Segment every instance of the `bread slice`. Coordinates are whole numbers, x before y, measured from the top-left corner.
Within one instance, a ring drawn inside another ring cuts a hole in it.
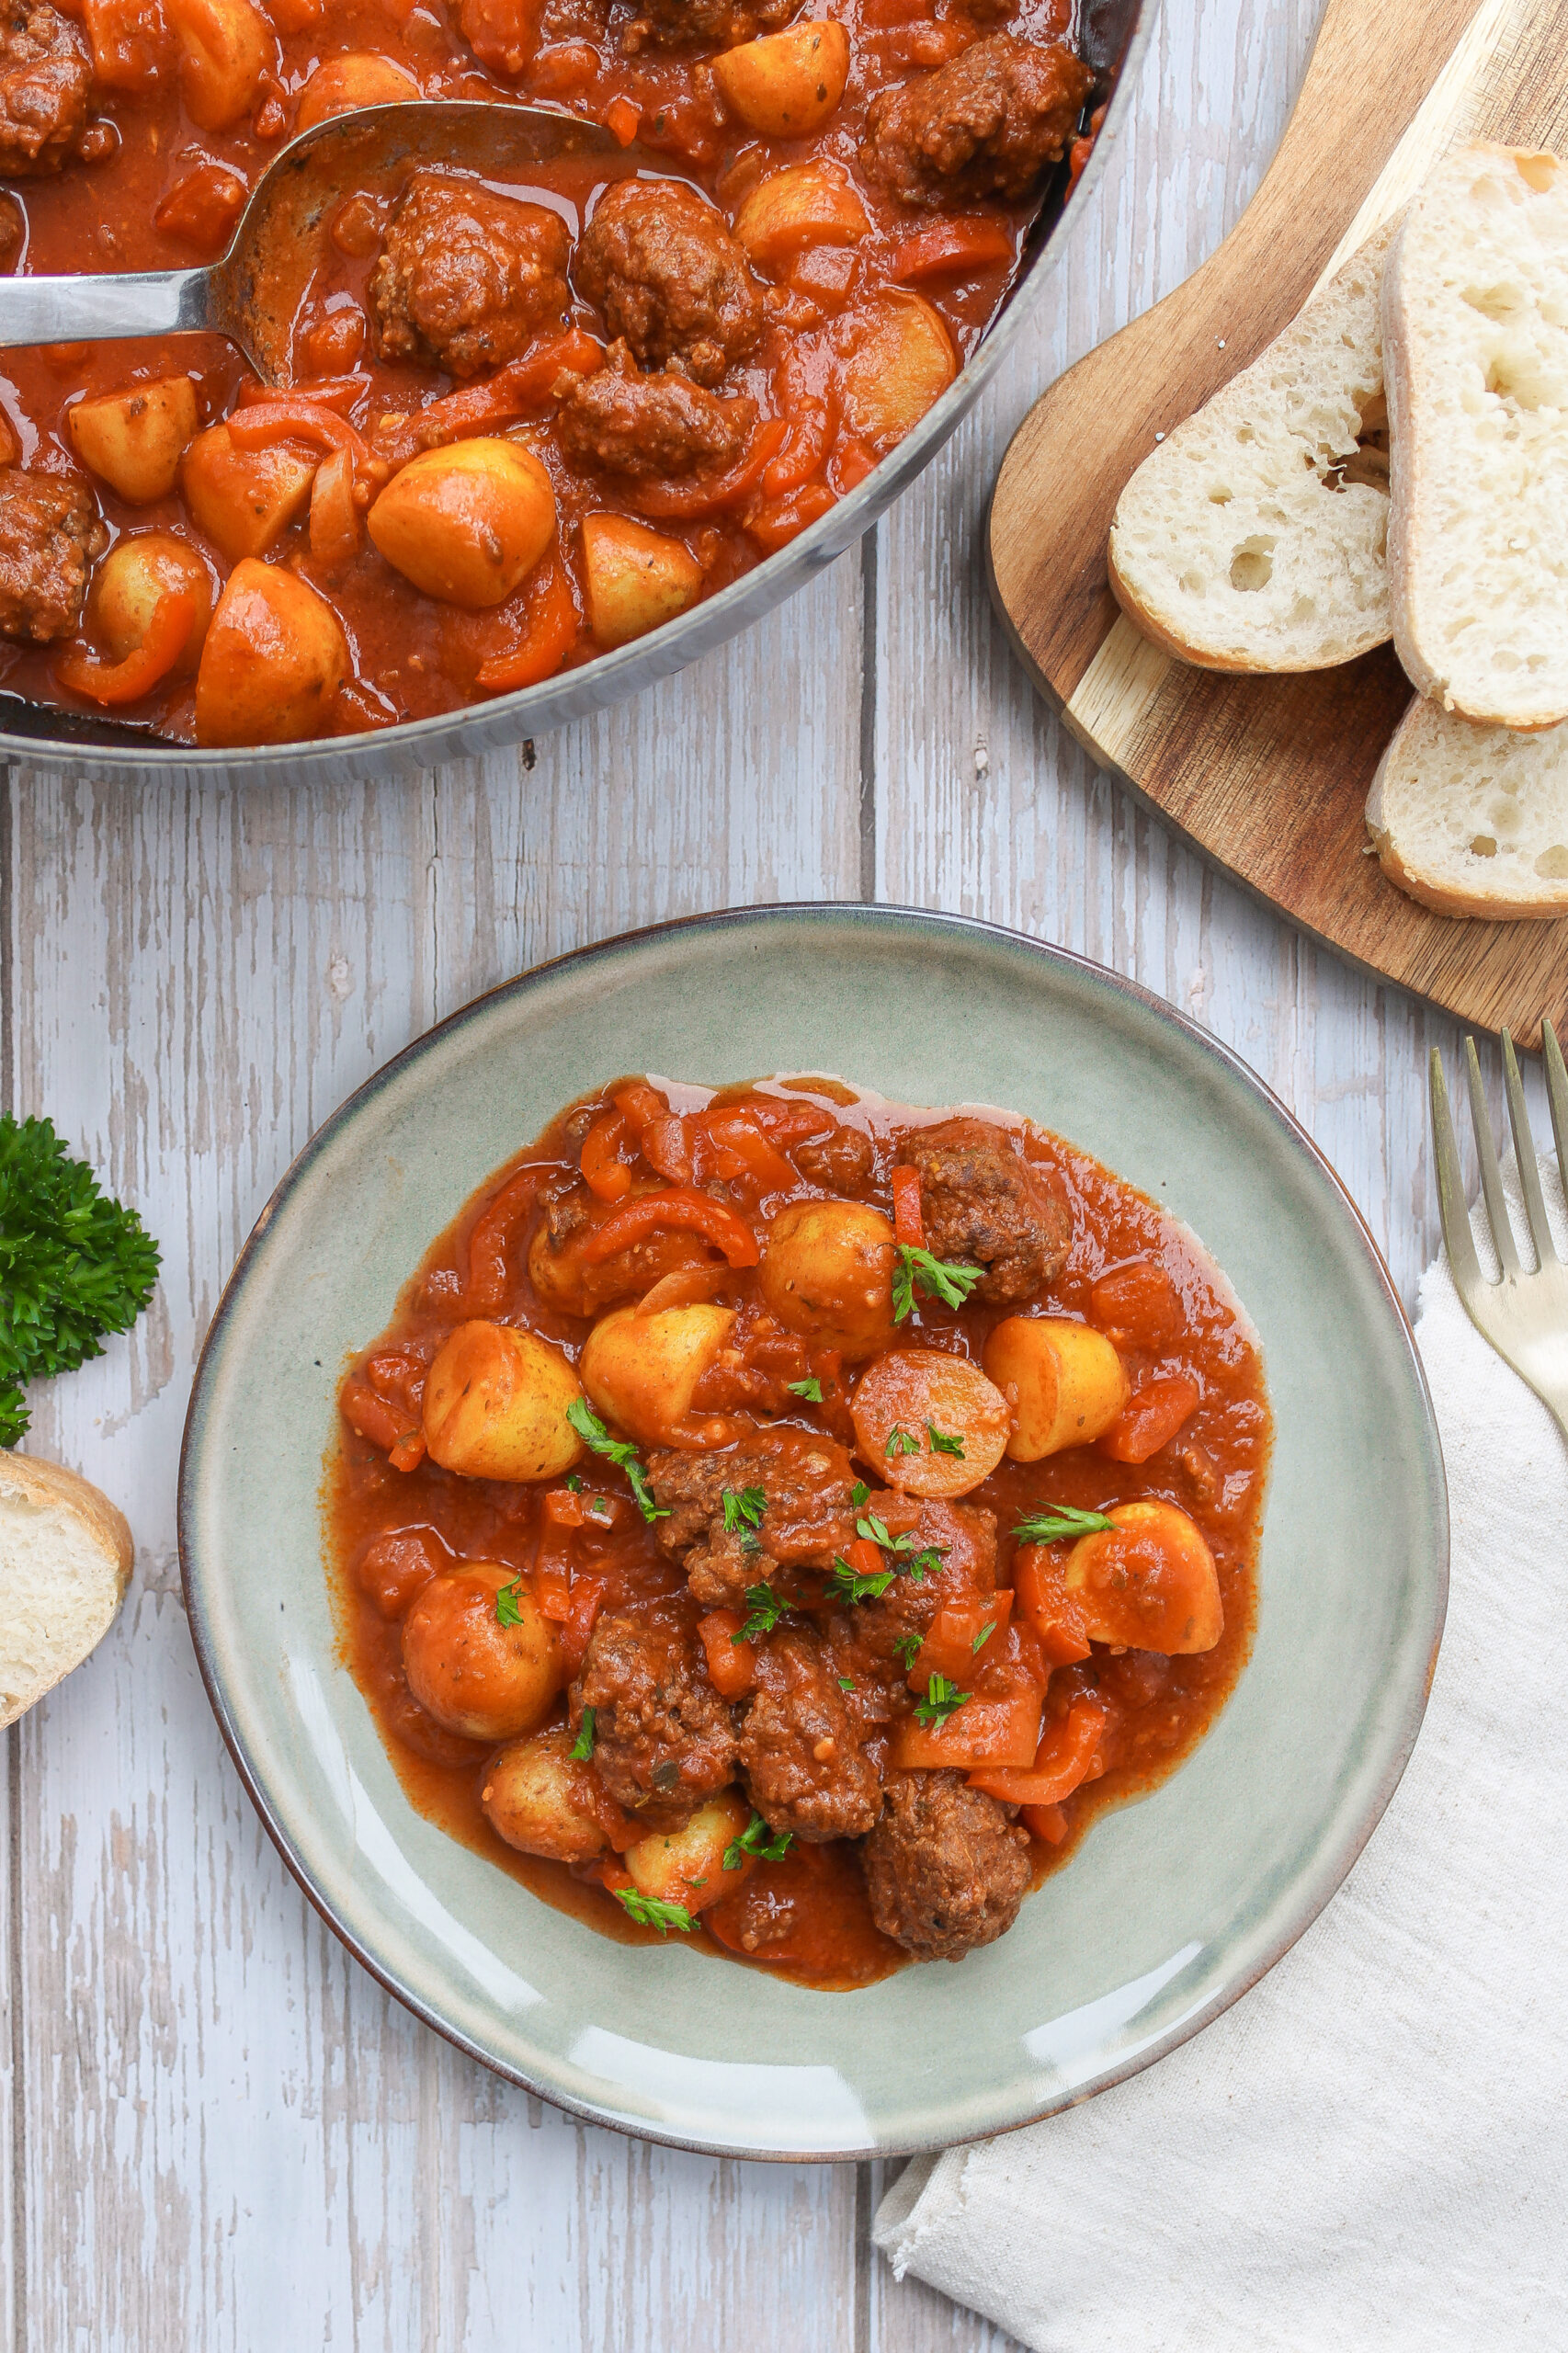
[[[1392,457],[1390,564],[1393,636],[1403,664],[1418,690],[1472,720],[1532,730],[1568,720],[1568,174],[1551,154],[1483,144],[1457,149],[1434,169],[1406,213],[1383,275],[1382,312]]]
[[[1392,222],[1366,244],[1262,355],[1168,436],[1141,465],[1121,494],[1111,526],[1108,567],[1113,593],[1140,631],[1167,651],[1194,665],[1228,672],[1302,672],[1345,663],[1385,641],[1390,633],[1386,579],[1387,465],[1379,290]]]
[[[74,1472],[34,1458],[0,1451],[0,1728],[14,1722],[90,1654],[118,1614],[133,1563],[133,1539],[124,1517],[100,1492]]]
[[[1380,764],[1367,804],[1367,819],[1385,873],[1411,896],[1440,913],[1503,919],[1568,915],[1568,726],[1531,733],[1473,723],[1420,698],[1414,699]]]

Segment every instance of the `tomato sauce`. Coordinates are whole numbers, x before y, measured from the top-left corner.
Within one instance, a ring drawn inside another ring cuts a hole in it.
[[[1062,1139],[1000,1113],[986,1115],[1019,1134],[1026,1159],[1061,1181],[1072,1218],[1066,1265],[1028,1310],[1084,1321],[1111,1339],[1132,1386],[1132,1403],[1100,1445],[1074,1446],[1029,1463],[1005,1458],[962,1501],[996,1515],[998,1588],[1009,1586],[1020,1549],[1010,1531],[1048,1505],[1093,1511],[1149,1497],[1178,1506],[1202,1532],[1217,1570],[1224,1628],[1213,1648],[1183,1656],[1094,1643],[1089,1656],[1052,1669],[1044,1711],[1047,1735],[1086,1697],[1105,1712],[1095,1773],[1054,1807],[1027,1813],[1034,1886],[1065,1865],[1102,1813],[1154,1790],[1202,1739],[1244,1669],[1255,1625],[1256,1559],[1270,1443],[1270,1420],[1259,1348],[1222,1278],[1191,1234],[1153,1202]],[[622,1080],[569,1109],[462,1207],[405,1285],[388,1329],[345,1371],[343,1394],[363,1424],[380,1398],[386,1427],[373,1443],[345,1419],[324,1483],[325,1551],[344,1660],[371,1711],[411,1804],[548,1902],[626,1943],[656,1940],[607,1896],[597,1870],[522,1856],[497,1836],[480,1804],[491,1747],[445,1731],[415,1701],[403,1669],[402,1620],[431,1572],[466,1561],[497,1563],[525,1582],[561,1574],[602,1587],[602,1609],[681,1595],[685,1574],[638,1515],[622,1471],[592,1456],[581,1465],[585,1525],[566,1534],[545,1525],[540,1485],[458,1476],[423,1456],[410,1470],[392,1467],[387,1433],[416,1426],[423,1376],[449,1333],[472,1313],[477,1284],[484,1314],[548,1337],[575,1364],[591,1324],[541,1302],[527,1271],[543,1188],[575,1176],[585,1137],[612,1119]],[[795,1845],[699,1915],[690,1940],[715,1956],[745,1961],[822,1988],[869,1984],[908,1959],[874,1924],[851,1842]],[[732,1275],[729,1294],[743,1299],[738,1360],[705,1375],[696,1404],[777,1427],[835,1431],[854,1445],[833,1358],[744,1306],[755,1274]],[[795,1078],[722,1092],[649,1082],[678,1115],[779,1101],[820,1106],[881,1154],[867,1199],[886,1200],[885,1161],[895,1140],[950,1116],[858,1097],[836,1082]],[[1000,1311],[972,1302],[952,1310],[921,1297],[908,1338],[977,1362]],[[790,1169],[787,1192],[763,1173],[710,1184],[760,1234],[789,1201],[829,1199],[835,1189]],[[1114,1459],[1119,1433],[1136,1451],[1151,1412],[1180,1424],[1140,1462]],[[824,1371],[822,1404],[800,1402],[786,1384]]]

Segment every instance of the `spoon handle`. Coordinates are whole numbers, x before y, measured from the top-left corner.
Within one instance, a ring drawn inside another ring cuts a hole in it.
[[[212,270],[196,268],[142,273],[0,278],[0,348],[158,335],[215,327]]]

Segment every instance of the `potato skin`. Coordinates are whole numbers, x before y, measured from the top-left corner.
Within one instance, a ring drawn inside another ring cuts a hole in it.
[[[1015,1460],[1030,1462],[1072,1447],[1092,1444],[1117,1419],[1131,1395],[1131,1386],[1118,1352],[1108,1338],[1091,1326],[1064,1318],[1012,1316],[995,1325],[983,1349],[984,1370],[1008,1401],[1015,1426],[1006,1451]]]
[[[893,1226],[880,1210],[856,1202],[829,1201],[793,1205],[781,1211],[767,1231],[759,1273],[759,1285],[766,1302],[780,1323],[853,1360],[870,1357],[890,1346],[895,1334],[891,1289],[897,1255]]]
[[[557,521],[553,486],[540,460],[518,443],[493,438],[477,438],[420,453],[393,476],[369,510],[366,527],[381,555],[426,596],[470,609],[483,609],[505,601],[541,558],[555,539]]]
[[[423,1426],[430,1458],[443,1467],[465,1476],[508,1481],[535,1481],[564,1475],[583,1455],[584,1444],[565,1416],[583,1391],[566,1358],[536,1334],[476,1319],[457,1326],[430,1365],[424,1393]]]
[[[181,483],[187,505],[197,526],[231,563],[263,556],[303,512],[311,495],[316,464],[283,444],[241,452],[225,424],[218,424],[199,434],[185,451],[181,465]]]
[[[584,517],[582,531],[590,628],[597,642],[608,651],[637,638],[676,616],[694,601],[702,586],[702,570],[685,546],[624,517],[600,513]]]
[[[892,1486],[917,1496],[949,1498],[964,1495],[981,1483],[1002,1460],[1012,1424],[1006,1399],[971,1360],[929,1349],[904,1349],[883,1353],[859,1380],[850,1403],[859,1457]],[[918,1451],[888,1455],[888,1445],[895,1427],[918,1442]],[[961,1457],[931,1447],[929,1428],[963,1442]]]
[[[859,198],[837,170],[824,164],[793,165],[763,179],[744,200],[734,221],[734,234],[753,260],[767,269],[777,269],[809,246],[854,244],[869,233],[869,222]]]
[[[660,1901],[681,1904],[693,1915],[739,1886],[754,1867],[754,1857],[744,1853],[737,1868],[726,1871],[722,1861],[726,1848],[747,1828],[752,1808],[737,1790],[730,1789],[709,1800],[679,1832],[653,1834],[629,1847],[621,1860],[641,1893]]]
[[[701,1303],[642,1314],[636,1305],[618,1309],[598,1320],[584,1347],[579,1368],[582,1385],[595,1406],[605,1417],[644,1445],[677,1443],[692,1435],[687,1427],[695,1384],[719,1356],[734,1321],[734,1310]]]
[[[826,121],[842,98],[849,72],[851,47],[847,31],[835,20],[808,20],[725,51],[712,61],[712,71],[729,108],[748,128],[768,138],[785,139],[804,137]]]
[[[161,597],[168,590],[188,589],[195,595],[197,608],[188,642],[172,675],[178,676],[193,669],[211,618],[212,588],[210,574],[195,550],[173,533],[157,529],[120,540],[100,564],[89,593],[86,620],[116,662],[123,660],[141,646]]]
[[[839,372],[840,392],[846,418],[852,431],[880,453],[905,437],[955,378],[958,364],[949,333],[938,313],[920,295],[899,291],[884,291],[844,322],[850,345]]]
[[[503,1748],[488,1765],[480,1802],[494,1828],[506,1842],[523,1853],[566,1862],[585,1860],[604,1851],[608,1840],[597,1821],[578,1803],[574,1785],[574,1765],[570,1754],[572,1736],[569,1726],[556,1722]]]
[[[183,375],[130,387],[127,391],[79,402],[68,411],[67,422],[72,443],[80,460],[131,505],[146,505],[169,495],[175,488],[183,454],[199,428],[196,390],[190,378]]]
[[[277,54],[270,28],[249,0],[164,0],[164,13],[181,47],[180,90],[188,114],[201,129],[210,131],[224,130],[250,108],[263,74]]]
[[[420,91],[413,77],[389,59],[372,52],[351,52],[329,60],[317,66],[301,90],[296,119],[296,131],[302,131],[324,120],[369,107],[419,98]]]
[[[235,566],[222,592],[207,635],[197,678],[196,738],[203,745],[221,746],[298,741],[328,732],[338,692],[349,668],[347,645],[336,616],[324,599],[290,572],[247,559]]]
[[[1215,1562],[1204,1536],[1186,1512],[1163,1500],[1141,1499],[1111,1507],[1112,1529],[1080,1539],[1068,1557],[1063,1582],[1078,1604],[1088,1639],[1174,1655],[1199,1653],[1213,1648],[1223,1631],[1223,1612]]]
[[[530,1733],[540,1723],[567,1680],[557,1628],[541,1615],[524,1584],[514,1596],[519,1621],[503,1628],[496,1616],[495,1597],[501,1587],[517,1582],[514,1570],[485,1562],[435,1577],[426,1585],[403,1621],[403,1650],[407,1683],[416,1700],[443,1728],[472,1739],[503,1742]]]

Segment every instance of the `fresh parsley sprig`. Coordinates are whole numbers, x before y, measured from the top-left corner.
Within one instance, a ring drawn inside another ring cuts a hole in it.
[[[996,1631],[996,1621],[993,1620],[982,1627],[973,1639],[971,1645],[971,1653],[977,1654]]]
[[[941,1261],[926,1249],[913,1245],[900,1245],[892,1285],[894,1323],[904,1321],[915,1308],[916,1293],[954,1309],[961,1307],[986,1270],[983,1267]]]
[[[497,1590],[494,1598],[494,1612],[497,1622],[504,1629],[522,1624],[523,1620],[520,1599],[523,1580],[520,1573],[514,1580]]]
[[[909,1531],[894,1539],[883,1520],[875,1514],[861,1512],[855,1522],[858,1536],[897,1556],[897,1567],[920,1583],[927,1573],[938,1573],[948,1548],[930,1546],[916,1550],[916,1537]],[[869,1499],[869,1490],[858,1484],[851,1495],[858,1507]]]
[[[752,1486],[737,1492],[727,1489],[722,1491],[723,1525],[726,1531],[744,1535],[759,1526],[767,1508],[767,1495],[761,1487]]]
[[[1074,1539],[1112,1529],[1115,1523],[1103,1513],[1060,1504],[1049,1504],[1016,1523],[1012,1532],[1021,1542],[1047,1544],[1066,1539]]]
[[[933,1424],[927,1423],[926,1427],[931,1450],[936,1453],[961,1460],[965,1459],[964,1442],[960,1437],[937,1430]]]
[[[907,1674],[923,1644],[923,1636],[916,1632],[897,1638],[893,1646]]]
[[[785,1384],[790,1392],[808,1402],[820,1404],[823,1401],[823,1390],[820,1379],[813,1376]]]
[[[150,1299],[160,1264],[159,1249],[134,1213],[104,1195],[90,1167],[73,1158],[47,1119],[18,1120],[0,1115],[0,1447],[17,1444],[29,1425],[21,1388],[29,1381],[71,1370],[101,1353],[102,1336],[129,1330]]]
[[[565,1417],[593,1452],[604,1457],[624,1472],[644,1520],[650,1524],[669,1515],[667,1510],[658,1506],[638,1458],[637,1448],[628,1442],[613,1438],[603,1422],[581,1395],[568,1406]]]
[[[927,1726],[942,1725],[973,1696],[959,1689],[939,1673],[934,1671],[930,1677],[926,1696],[916,1705],[915,1713],[918,1720]]]
[[[840,1556],[835,1556],[827,1588],[837,1598],[852,1604],[870,1598],[881,1598],[892,1581],[896,1570],[892,1568],[865,1574],[857,1572]]]
[[[647,1896],[633,1886],[611,1891],[633,1921],[654,1928],[664,1937],[672,1929],[688,1933],[694,1929],[695,1922],[686,1905]]]
[[[886,1457],[891,1458],[918,1453],[920,1449],[917,1438],[899,1426],[895,1425],[889,1437],[885,1449]]]
[[[724,1849],[722,1866],[726,1872],[739,1869],[744,1856],[751,1855],[764,1860],[778,1860],[785,1856],[792,1843],[792,1834],[786,1831],[775,1833],[760,1813],[754,1811],[747,1827]]]
[[[572,1758],[580,1761],[588,1761],[592,1757],[596,1737],[596,1710],[586,1706],[583,1711],[579,1731],[569,1753]]]
[[[744,1598],[750,1614],[739,1631],[731,1637],[732,1645],[755,1641],[771,1632],[785,1607],[768,1585],[760,1583],[745,1588]]]

